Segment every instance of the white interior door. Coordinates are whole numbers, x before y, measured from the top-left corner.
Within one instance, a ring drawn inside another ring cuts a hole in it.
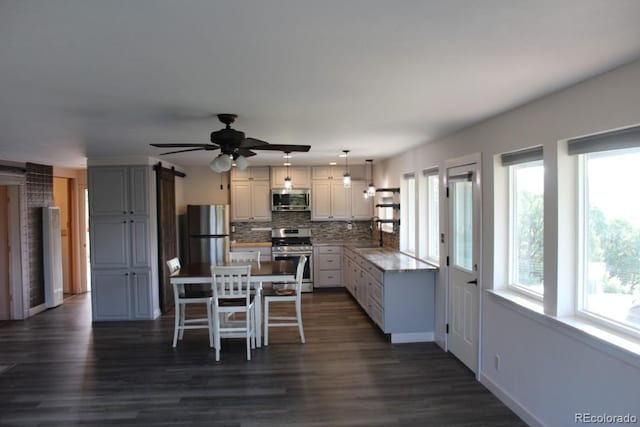
[[[478,164],[472,163],[467,165],[448,168],[447,173],[449,240],[449,274],[448,347],[451,352],[474,372],[477,372],[478,356],[478,313],[479,301],[478,270],[480,241],[479,218],[480,208]]]

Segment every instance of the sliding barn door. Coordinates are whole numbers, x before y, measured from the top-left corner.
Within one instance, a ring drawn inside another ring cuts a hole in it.
[[[175,199],[175,176],[174,171],[156,166],[157,195],[158,235],[158,260],[160,291],[160,306],[163,314],[173,309],[174,303],[173,292],[169,281],[168,272],[166,261],[177,256],[176,206]]]

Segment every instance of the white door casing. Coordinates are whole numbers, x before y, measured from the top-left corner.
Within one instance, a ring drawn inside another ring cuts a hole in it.
[[[9,320],[11,317],[11,308],[10,306],[11,296],[9,272],[10,268],[9,254],[8,217],[8,187],[0,184],[0,320]]]
[[[447,252],[448,264],[448,305],[447,316],[448,334],[447,341],[448,349],[476,374],[478,367],[479,344],[480,276],[479,268],[481,243],[480,214],[481,199],[480,184],[480,163],[478,155],[477,160],[464,162],[448,163],[446,176],[447,198],[448,248]]]
[[[28,255],[24,247],[25,243],[22,225],[27,223],[26,209],[26,180],[23,174],[0,174],[0,185],[6,185],[8,198],[7,211],[7,237],[9,246],[8,275],[10,290],[10,318],[14,320],[26,319],[29,315],[29,282]]]

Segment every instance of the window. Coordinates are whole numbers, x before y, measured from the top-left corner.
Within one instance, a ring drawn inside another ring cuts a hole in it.
[[[544,268],[543,260],[544,252],[544,199],[544,168],[542,160],[542,147],[538,147],[502,155],[502,164],[508,167],[508,181],[509,185],[508,202],[508,284],[510,288],[536,298],[541,299],[544,292],[543,282]]]
[[[416,254],[416,201],[415,174],[406,174],[403,178],[400,195],[401,199],[400,207],[401,217],[400,228],[401,232],[400,239],[400,250],[410,254]]]
[[[637,171],[640,166],[640,148],[633,148],[611,151],[596,151],[580,155],[579,164],[579,176],[581,199],[579,228],[580,244],[578,307],[579,313],[590,317],[595,320],[625,329],[640,332],[640,198],[635,188],[638,181]]]
[[[420,177],[419,188],[419,201],[420,209],[418,225],[419,233],[419,257],[437,264],[439,263],[439,181],[438,168],[424,170]]]

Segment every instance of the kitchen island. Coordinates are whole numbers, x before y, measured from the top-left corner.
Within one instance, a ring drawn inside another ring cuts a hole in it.
[[[435,287],[437,271],[437,267],[397,251],[380,248],[364,247],[356,245],[344,245],[344,282],[346,287],[364,310],[383,332],[391,335],[391,343],[422,342],[434,340]]]

